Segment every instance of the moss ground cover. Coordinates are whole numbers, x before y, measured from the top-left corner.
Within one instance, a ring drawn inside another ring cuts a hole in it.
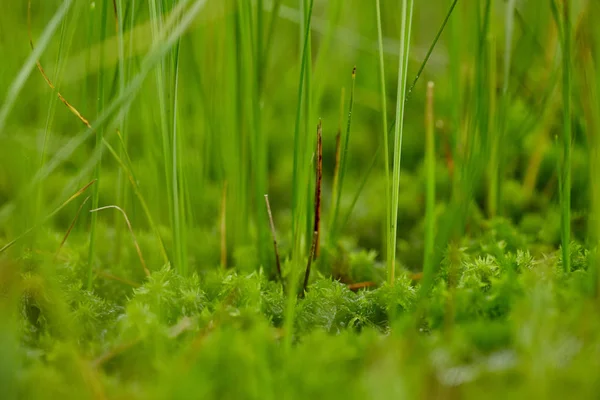
[[[143,399],[190,398],[597,398],[600,390],[600,268],[598,257],[600,197],[597,179],[600,108],[600,5],[590,0],[505,1],[495,0],[257,0],[41,1],[8,2],[0,18],[0,312],[0,386],[3,398]]]

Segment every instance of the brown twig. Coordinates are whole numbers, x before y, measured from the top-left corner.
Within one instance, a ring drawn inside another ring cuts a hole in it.
[[[275,257],[276,265],[278,276],[283,288],[285,289],[284,282],[282,275],[281,266],[276,237],[275,228],[273,220],[272,213],[268,197],[268,193],[264,195],[268,215],[273,242]]]
[[[367,281],[365,282],[360,282],[349,284],[347,284],[348,289],[355,291],[362,289],[376,286],[375,282]]]
[[[320,230],[321,208],[322,186],[322,170],[323,166],[322,143],[322,123],[320,119],[317,128],[317,154],[316,177],[315,199],[314,220],[314,232],[316,232],[316,240],[314,256],[314,261],[320,255]]]
[[[312,243],[305,274],[302,294],[306,291],[309,279],[312,262],[317,259],[319,252],[320,223],[321,205],[322,166],[322,122],[320,119],[317,128],[317,150],[316,148],[317,156],[317,161],[315,169],[316,171],[316,179],[314,205],[314,219]]]
[[[310,276],[310,272],[313,259],[315,252],[316,244],[318,236],[318,232],[314,231],[313,234],[312,238],[312,242],[305,273],[303,284],[303,290],[300,292],[299,297],[303,297],[307,289]]]

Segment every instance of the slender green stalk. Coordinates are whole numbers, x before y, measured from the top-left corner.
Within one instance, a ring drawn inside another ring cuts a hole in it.
[[[385,86],[384,50],[383,45],[383,37],[381,19],[381,13],[380,0],[376,0],[376,8],[378,39],[379,61],[380,94],[381,98],[381,108],[384,154],[385,185],[386,189],[385,194],[386,209],[385,222],[385,227],[389,223],[391,214],[391,199],[390,188],[391,188],[388,132],[387,111],[387,98]],[[391,253],[387,250],[387,246],[391,245],[391,238],[389,235],[390,231],[387,229],[385,230],[386,236],[386,261],[388,265],[394,264],[390,257]]]
[[[435,125],[434,118],[434,82],[429,82],[427,87],[425,119],[426,141],[425,158],[426,180],[426,199],[425,222],[424,266],[424,274],[432,275],[434,266],[433,263],[435,239],[435,229],[436,175]]]
[[[490,33],[487,40],[488,88],[488,94],[487,98],[488,102],[488,125],[487,135],[491,137],[490,150],[490,155],[488,167],[489,180],[488,187],[488,214],[491,219],[497,215],[499,206],[500,172],[500,160],[499,156],[501,143],[497,125],[497,112],[496,108],[497,98],[497,93],[496,89],[497,83],[496,52],[496,39],[493,30],[493,24],[490,24]]]
[[[280,9],[282,4],[282,0],[274,0],[271,14],[271,18],[269,24],[265,41],[263,56],[257,60],[260,64],[259,70],[263,72],[260,73],[259,88],[262,89],[264,82],[264,77],[268,63],[270,58],[270,54],[272,42],[274,35],[276,23]]]
[[[257,0],[256,3],[256,53],[255,57],[256,63],[256,69],[257,94],[259,91],[262,87],[264,74],[263,64],[262,64],[265,52],[265,38],[264,5],[264,0]]]
[[[122,94],[125,87],[125,83],[127,71],[125,65],[125,45],[124,41],[125,23],[125,12],[123,0],[116,0],[116,11],[117,35],[118,59],[118,94]],[[128,184],[123,170],[119,169],[117,180],[116,195],[116,201],[123,209],[127,209],[127,198]],[[123,233],[124,225],[122,219],[117,219],[115,229],[116,234],[115,247],[115,263],[120,264],[121,251],[123,240]],[[119,123],[119,130],[121,138],[125,145],[120,148],[120,154],[122,158],[127,147],[128,136],[126,130],[126,122],[127,114],[120,116]],[[131,0],[130,4],[132,16],[135,11],[135,0]]]
[[[461,55],[461,47],[464,42],[462,37],[461,24],[461,13],[457,13],[450,23],[450,38],[448,46],[449,60],[450,92],[453,99],[451,109],[451,125],[453,128],[449,136],[450,138],[451,156],[454,161],[458,160],[460,155],[461,131],[460,127],[462,122],[461,115],[461,109],[463,101],[463,85],[461,77],[461,70],[460,66],[462,62]],[[452,188],[452,196],[456,196],[458,189],[458,176],[460,175],[453,170],[451,172]],[[447,0],[453,2],[456,0]]]
[[[390,238],[387,249],[388,271],[388,280],[389,284],[393,284],[395,280],[396,241],[398,212],[400,181],[400,168],[404,121],[405,101],[407,86],[407,77],[412,21],[413,8],[414,4],[414,0],[403,0],[401,7],[401,33],[399,53],[400,59],[398,73],[398,82],[396,112],[396,120],[394,136],[393,164],[391,196],[391,218],[389,222],[389,230],[386,235]]]
[[[330,240],[334,242],[339,233],[338,220],[340,209],[344,180],[346,174],[348,159],[348,154],[353,112],[356,75],[356,67],[353,68],[352,75],[352,83],[350,96],[350,100],[346,130],[342,139],[344,144],[341,148],[339,174],[339,178],[336,183],[337,183],[336,187],[337,191],[336,195],[336,203],[333,212],[333,221],[331,229],[331,235]]]
[[[563,105],[564,109],[563,136],[563,170],[564,176],[563,181],[561,205],[562,215],[562,243],[563,265],[565,271],[570,273],[571,269],[570,249],[571,233],[571,164],[572,118],[572,113],[571,90],[572,85],[571,70],[572,66],[571,61],[571,27],[570,2],[566,0],[563,4],[564,43],[563,46]]]
[[[159,124],[161,135],[163,163],[163,167],[165,179],[165,189],[169,213],[170,224],[173,229],[172,235],[175,236],[175,214],[174,216],[175,204],[173,198],[173,188],[171,168],[172,163],[171,158],[170,130],[168,125],[169,115],[167,100],[168,90],[166,86],[167,64],[165,59],[162,59],[155,70],[155,78],[159,108]],[[159,43],[160,39],[159,34],[163,27],[163,17],[161,13],[162,6],[158,0],[149,0],[149,6],[151,26],[151,31],[153,43]],[[177,255],[174,256],[176,270],[181,267],[178,263]],[[166,59],[170,58],[173,52],[168,52]],[[177,244],[174,244],[176,255],[177,253]]]
[[[480,0],[476,10],[477,28],[477,46],[475,64],[475,109],[471,121],[473,130],[469,136],[468,157],[480,158],[484,155],[483,159],[491,154],[491,141],[488,132],[490,124],[489,115],[489,99],[487,95],[489,90],[488,79],[490,67],[488,55],[490,51],[488,36],[490,33],[492,0]],[[483,15],[481,15],[482,4],[483,2]],[[476,150],[476,146],[481,146],[481,149]],[[481,165],[485,169],[485,165]]]
[[[174,217],[173,224],[176,252],[175,258],[181,274],[187,277],[188,273],[187,246],[186,231],[187,233],[185,207],[184,184],[181,157],[182,140],[179,136],[178,121],[178,112],[179,64],[179,58],[180,40],[178,40],[174,48],[173,59],[173,70],[172,97],[173,101],[172,108],[172,155],[171,159],[172,163],[171,169],[174,212]]]
[[[300,71],[294,134],[294,148],[292,186],[292,231],[294,238],[294,252],[297,257],[302,257],[301,246],[303,236],[298,227],[303,225],[302,221],[307,218],[301,218],[300,210],[306,209],[303,206],[305,202],[306,190],[301,190],[305,187],[305,183],[303,171],[305,162],[305,154],[301,150],[304,139],[301,135],[301,127],[302,107],[305,91],[306,70],[310,59],[310,34],[309,36],[312,11],[314,1],[311,0],[308,10],[308,18],[305,19],[305,24],[302,53],[300,64]],[[302,214],[307,217],[305,213]]]
[[[237,29],[240,34],[239,44],[241,48],[238,74],[241,80],[241,93],[244,100],[244,106],[241,110],[249,135],[252,189],[254,200],[254,221],[256,228],[256,239],[260,264],[264,265],[267,261],[269,252],[268,245],[268,220],[265,208],[261,206],[264,194],[268,191],[267,183],[268,173],[267,169],[268,149],[267,139],[261,127],[261,117],[260,106],[262,102],[261,83],[262,76],[261,67],[261,61],[264,50],[263,35],[263,15],[262,4],[257,9],[256,29],[252,22],[253,9],[250,2],[238,1]],[[255,37],[256,44],[249,39]]]
[[[499,145],[504,141],[508,127],[508,123],[507,119],[511,98],[509,90],[512,59],[512,46],[514,30],[514,20],[516,0],[508,0],[505,17],[505,37],[504,56],[501,99],[497,122],[496,139],[494,143],[497,169],[493,177],[495,181],[492,186],[496,189],[495,198],[496,210],[501,213],[503,200],[502,195],[501,184],[504,173],[504,163],[499,162],[504,158],[503,146]]]
[[[561,37],[562,41],[562,59],[563,127],[562,137],[563,155],[562,164],[559,173],[561,177],[560,199],[561,215],[561,238],[562,246],[563,268],[566,273],[571,271],[570,247],[571,235],[571,155],[572,151],[571,147],[572,135],[572,103],[571,99],[572,77],[571,48],[572,48],[571,29],[571,19],[570,2],[566,1],[562,3],[562,11],[556,20],[557,25],[562,33]]]
[[[87,283],[87,290],[91,290],[93,276],[95,253],[96,250],[95,245],[97,230],[97,220],[98,218],[96,213],[92,213],[90,229],[90,236],[88,258]],[[98,74],[97,99],[97,115],[102,115],[105,104],[105,74],[103,65],[104,63],[104,52],[101,52],[99,59]],[[95,167],[94,177],[97,182],[93,189],[92,202],[92,209],[98,208],[99,204],[99,190],[101,183],[100,179],[101,175],[101,157]],[[108,12],[109,6],[108,1],[103,1],[100,23],[100,35],[99,39],[102,43],[107,37],[107,28]],[[104,137],[104,126],[100,126],[96,131],[96,148],[101,148]]]
[[[301,269],[304,252],[301,251],[303,235],[300,229],[308,217],[305,211],[300,216],[300,210],[305,210],[304,204],[307,200],[306,195],[304,175],[300,169],[305,165],[304,153],[300,151],[301,139],[300,124],[301,126],[302,107],[305,90],[306,69],[310,59],[310,30],[314,0],[310,0],[309,6],[305,11],[302,51],[300,63],[300,69],[294,135],[294,151],[292,188],[292,218],[293,252],[292,270],[290,274],[290,280],[287,285],[288,288],[284,326],[285,333],[284,346],[289,352],[292,342],[292,333],[294,321],[294,312],[296,301],[296,293],[298,286],[297,274]]]
[[[341,154],[341,140],[343,119],[344,113],[345,93],[345,89],[343,86],[341,90],[340,101],[339,118],[337,132],[336,136],[335,155],[335,161],[333,175],[332,191],[331,200],[331,209],[335,210],[337,202],[337,189],[338,185],[340,164]],[[333,219],[335,212],[330,212],[329,224],[329,228],[331,232],[333,225]]]
[[[179,69],[179,51],[180,39],[177,38],[172,49],[168,53],[167,57],[159,63],[155,76],[159,101],[160,127],[161,132],[163,161],[169,212],[173,240],[175,268],[184,276],[188,273],[186,233],[184,196],[182,196],[182,184],[184,180],[182,175],[180,155],[181,145],[178,135],[177,121]],[[174,11],[174,2],[151,0],[150,5],[151,28],[154,44],[159,43],[161,39],[158,32],[163,28],[163,20],[166,13],[171,12],[171,21],[177,22],[184,17],[180,15],[176,15]]]
[[[581,61],[579,69],[581,78],[579,79],[582,89],[582,99],[581,103],[584,113],[585,129],[587,134],[589,162],[588,166],[590,195],[589,203],[590,213],[587,220],[588,226],[588,244],[589,248],[588,269],[591,275],[590,290],[598,303],[600,299],[600,268],[598,248],[600,236],[600,186],[597,181],[597,173],[600,169],[598,126],[600,128],[600,74],[597,67],[600,55],[600,37],[598,28],[587,31],[581,38],[581,48],[586,49],[580,52]],[[589,23],[596,20],[600,8],[598,4],[589,4],[586,11],[587,15],[581,23]]]
[[[405,96],[405,101],[408,101],[420,77],[430,58],[432,53],[435,48],[437,43],[450,19],[451,15],[452,15],[457,4],[458,0],[451,0],[453,1],[449,10],[446,15],[444,20],[435,37],[429,48],[425,57],[414,79]]]
[[[592,91],[594,100],[594,108],[591,112],[593,113],[596,129],[592,135],[593,136],[591,149],[590,170],[590,182],[592,190],[592,214],[591,239],[592,247],[596,249],[593,253],[591,269],[595,272],[596,277],[595,282],[591,282],[595,287],[595,293],[597,301],[600,301],[600,184],[597,180],[595,175],[600,169],[600,138],[598,134],[598,129],[600,126],[600,69],[597,67],[600,66],[600,29],[597,24],[593,41],[595,53],[595,59],[590,69],[590,73],[593,77],[595,84],[590,90]],[[600,6],[598,3],[590,4],[590,21],[596,21],[600,14]]]
[[[302,195],[300,202],[304,205],[306,218],[300,219],[305,223],[297,225],[300,229],[304,225],[304,232],[302,236],[309,238],[313,238],[312,224],[313,212],[312,201],[308,199],[310,195],[314,190],[314,182],[311,173],[311,164],[309,161],[312,157],[315,146],[314,135],[312,134],[313,108],[313,87],[312,83],[313,69],[313,62],[308,62],[305,67],[304,93],[304,117],[303,126],[304,134],[301,141],[299,150],[303,156],[304,163],[301,168],[301,182],[308,182],[306,193]],[[311,9],[313,0],[299,0],[302,12],[302,24],[300,24],[300,37],[307,35],[307,54],[312,55],[312,36],[310,27],[305,33],[307,19],[312,18],[312,11]],[[303,254],[304,249],[298,253]],[[312,244],[312,239],[308,242]]]

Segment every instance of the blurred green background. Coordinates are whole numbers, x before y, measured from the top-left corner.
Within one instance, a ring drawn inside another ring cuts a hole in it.
[[[306,32],[309,0],[80,1],[34,0],[4,3],[0,19],[0,359],[0,386],[9,396],[94,398],[205,397],[367,397],[480,398],[508,390],[529,398],[597,393],[598,336],[595,246],[600,235],[596,215],[600,204],[597,187],[599,103],[600,3],[590,0],[570,0],[572,27],[557,24],[563,1],[459,0],[406,103],[398,206],[397,282],[385,285],[386,184],[382,113],[391,129],[396,111],[400,53],[401,1],[381,0],[387,109],[382,102],[375,0],[315,0],[308,36]],[[308,253],[312,228],[316,125],[323,123],[323,203],[321,251],[306,298],[290,307],[278,283],[264,196],[269,195],[285,274],[292,275]],[[434,82],[436,256],[428,305],[418,294],[424,251],[427,169],[425,162],[426,83]],[[454,0],[416,0],[408,68],[408,85],[413,82]],[[565,99],[566,76],[572,82],[572,203],[566,213],[563,186]],[[340,198],[339,221],[335,222],[336,135],[345,138],[355,66],[357,70],[345,176]],[[565,252],[571,255],[572,267],[567,269],[561,257],[561,217],[573,232]],[[353,294],[345,284],[366,282],[380,287]],[[565,37],[572,43],[571,59],[564,56]],[[302,51],[309,59],[301,79]]]

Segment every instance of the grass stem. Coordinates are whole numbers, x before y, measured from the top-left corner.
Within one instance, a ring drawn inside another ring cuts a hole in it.
[[[435,239],[435,222],[436,171],[436,156],[435,133],[434,106],[434,82],[429,82],[427,86],[425,121],[426,141],[425,158],[426,180],[426,199],[425,222],[424,266],[423,267],[424,274],[432,274],[433,268],[433,263]]]
[[[413,8],[414,4],[414,0],[403,0],[401,4],[401,17],[400,46],[399,50],[400,58],[398,73],[398,85],[396,103],[393,160],[393,166],[391,196],[391,215],[388,223],[389,229],[387,233],[389,239],[389,243],[387,248],[388,272],[388,281],[391,286],[395,280],[395,268],[398,214],[400,183],[400,169],[403,134],[405,105],[406,103],[408,62],[409,58]]]

